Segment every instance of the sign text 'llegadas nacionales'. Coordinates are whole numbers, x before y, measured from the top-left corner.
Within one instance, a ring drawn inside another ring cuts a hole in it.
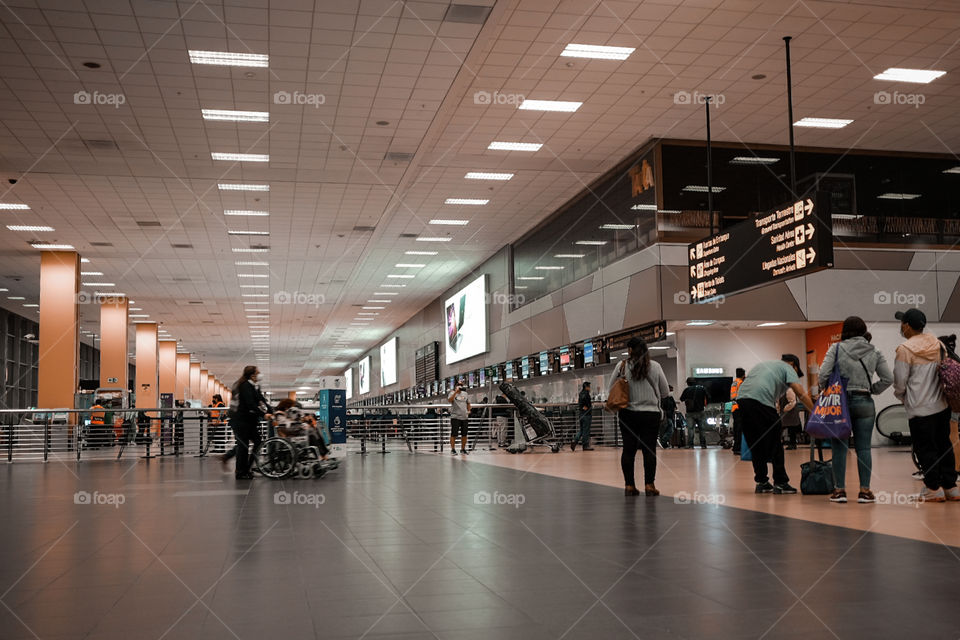
[[[746,220],[710,237],[689,245],[689,282],[690,300],[694,303],[714,300],[777,281],[810,274],[833,266],[832,222],[829,210],[829,195],[819,191],[813,198],[802,199],[775,210],[753,215]]]

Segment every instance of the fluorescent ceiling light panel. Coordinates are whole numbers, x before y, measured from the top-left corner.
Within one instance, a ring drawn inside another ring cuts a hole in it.
[[[378,313],[374,312],[366,312],[362,311],[357,313],[358,316],[375,316],[379,315]]]
[[[53,227],[42,225],[7,225],[8,230],[14,231],[37,232],[51,232],[55,230]]]
[[[416,240],[418,242],[449,242],[453,239],[449,237],[417,237]]]
[[[269,122],[269,112],[257,111],[224,110],[210,109],[202,109],[202,116],[204,120],[219,121],[252,122]]]
[[[782,326],[786,324],[786,322],[765,322],[757,325],[757,327],[767,327]]]
[[[8,300],[25,300],[25,297],[19,296],[10,296],[9,295]]]
[[[213,160],[219,160],[239,162],[269,162],[269,154],[230,153],[228,152],[212,152],[211,155]]]
[[[914,83],[927,84],[945,75],[946,71],[899,68],[888,68],[883,72],[874,76],[874,80],[882,80]]]
[[[417,263],[397,263],[394,267],[401,268],[422,268],[426,266],[425,264]]]
[[[386,284],[386,283],[381,285],[381,287],[390,288],[403,288],[407,286],[404,284]]]
[[[567,45],[560,55],[562,57],[570,57],[596,59],[617,60],[626,60],[636,49],[632,47],[622,47],[580,44],[572,43]]]
[[[224,210],[224,215],[229,216],[237,216],[260,217],[265,217],[270,215],[268,211],[260,210]]]
[[[609,223],[607,224],[603,224],[598,228],[605,230],[630,230],[634,229],[636,225],[630,224],[623,224]]]
[[[602,246],[607,244],[607,241],[593,240],[582,240],[574,242],[575,245],[592,246]]]
[[[241,297],[258,298],[270,298],[269,294],[241,294]]]
[[[405,255],[429,256],[434,256],[438,255],[438,252],[434,251],[404,251]]]
[[[395,279],[411,279],[415,278],[415,275],[409,274],[389,274],[385,277]]]
[[[0,210],[29,210],[30,208],[28,205],[20,203],[0,203]]]
[[[689,321],[686,326],[708,326],[712,325],[716,321]]]
[[[81,263],[89,263],[90,261],[89,259],[85,258],[81,258]]]
[[[258,231],[236,230],[228,230],[228,235],[246,235],[261,236],[265,236],[269,235],[269,231]]]
[[[431,219],[428,224],[434,225],[457,226],[466,226],[469,222],[469,220],[455,219]]]
[[[269,278],[269,274],[238,274],[237,273],[238,277],[260,278]]]
[[[638,204],[632,206],[630,210],[648,210],[657,211],[657,205],[653,204]]]
[[[562,270],[566,267],[561,266],[545,265],[543,266],[535,266],[534,269],[537,270]]]
[[[383,306],[382,306],[363,306],[362,309],[365,310],[383,310],[387,308]]]
[[[912,200],[921,197],[921,194],[907,193],[884,193],[876,197],[879,199],[892,200]]]
[[[81,283],[83,286],[104,287],[111,287],[116,286],[115,283],[105,282],[83,282]]]
[[[269,262],[253,261],[236,261],[235,264],[237,266],[269,266]]]
[[[708,187],[704,185],[687,185],[681,190],[686,192],[703,193],[708,193]],[[719,193],[725,190],[727,187],[716,186],[712,186],[712,193]]]
[[[578,253],[576,254],[555,254],[553,258],[566,258],[573,259],[584,258],[586,254]]]
[[[80,276],[103,276],[104,274],[103,272],[95,271],[82,271]]]
[[[447,198],[444,204],[455,205],[471,205],[480,206],[488,204],[489,199],[458,198],[457,198]],[[457,225],[457,222],[453,223]]]
[[[34,243],[30,245],[35,249],[48,250],[73,250],[76,248],[72,245],[66,244],[52,244],[38,243]]]
[[[516,279],[522,281],[537,281],[544,280],[546,276],[521,276]]]
[[[268,67],[269,61],[269,56],[265,54],[243,53],[226,52],[199,50],[188,50],[190,62],[194,64],[199,64],[223,66],[258,67]]]
[[[149,314],[129,314],[130,319],[131,318],[150,318]]]
[[[518,107],[518,109],[525,110],[555,112],[575,112],[582,106],[583,102],[569,101],[541,100],[533,100],[525,99]]]
[[[520,142],[498,141],[493,141],[488,146],[488,150],[524,151],[531,152],[537,152],[543,145],[540,143],[528,143]]]
[[[729,161],[729,164],[740,165],[766,165],[778,163],[780,158],[752,156],[736,156]]]
[[[480,172],[467,172],[464,177],[465,179],[480,180],[507,181],[513,178],[515,174],[513,173]]]
[[[217,185],[219,190],[236,191],[255,191],[268,192],[270,188],[269,184],[254,184],[232,183],[221,183]]]
[[[394,292],[376,292],[372,295],[379,296],[394,296],[399,295],[398,293]]]
[[[851,119],[836,119],[826,118],[806,117],[794,123],[795,126],[817,128],[839,129],[845,127],[854,121]]]
[[[265,253],[269,252],[269,248],[241,248],[235,247],[231,250],[236,253]]]

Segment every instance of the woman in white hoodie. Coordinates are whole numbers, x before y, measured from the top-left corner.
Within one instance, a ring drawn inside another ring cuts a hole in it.
[[[860,487],[857,502],[862,503],[875,503],[876,499],[870,488],[872,465],[871,443],[876,411],[872,395],[880,394],[893,383],[893,375],[883,355],[866,338],[867,330],[865,322],[857,316],[850,316],[843,321],[841,341],[828,350],[819,372],[819,386],[825,390],[836,363],[839,367],[841,375],[847,379],[847,399],[853,431],[854,444],[857,458]],[[833,453],[832,467],[835,489],[829,500],[836,503],[846,503],[845,480],[848,445],[847,439],[834,439],[830,440]],[[879,381],[873,382],[874,375],[879,377]]]

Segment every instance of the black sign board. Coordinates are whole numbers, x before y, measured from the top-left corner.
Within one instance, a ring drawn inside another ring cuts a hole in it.
[[[665,321],[659,321],[621,332],[610,336],[606,338],[607,348],[610,352],[625,350],[629,341],[634,337],[642,337],[648,344],[662,340],[666,338],[667,327]]]
[[[688,246],[690,298],[691,303],[712,301],[770,283],[810,274],[833,266],[833,247],[832,226],[829,193],[819,191],[814,197],[793,202],[775,210],[751,216],[746,220],[706,239]]]

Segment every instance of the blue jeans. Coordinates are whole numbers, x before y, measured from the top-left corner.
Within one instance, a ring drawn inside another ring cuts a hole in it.
[[[846,396],[852,424],[852,432],[858,464],[860,487],[869,488],[871,479],[872,463],[871,442],[876,412],[874,402],[871,396],[860,394]],[[831,445],[833,453],[832,467],[835,486],[839,489],[845,489],[846,462],[848,450],[848,440],[831,439]]]
[[[592,411],[588,411],[581,414],[579,421],[579,430],[575,437],[574,442],[575,443],[579,442],[583,447],[590,447],[590,435],[592,423]]]
[[[694,445],[694,437],[695,427],[699,432],[701,447],[706,447],[705,430],[707,425],[705,413],[701,411],[699,412],[686,412],[687,428],[687,438],[686,447],[691,449]]]

